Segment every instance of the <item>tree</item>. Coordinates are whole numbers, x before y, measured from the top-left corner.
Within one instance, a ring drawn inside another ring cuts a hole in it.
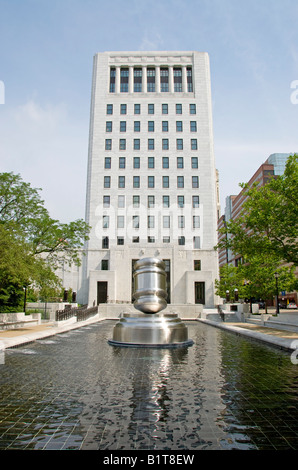
[[[243,205],[243,209],[240,217],[227,223],[225,228],[221,229],[221,233],[233,235],[223,238],[217,247],[230,249],[235,253],[240,254],[248,260],[259,253],[272,255],[281,262],[291,263],[297,266],[298,260],[298,155],[294,154],[288,158],[284,174],[273,178],[263,187],[256,186],[250,187],[246,184],[241,184],[247,197]]]
[[[65,224],[51,218],[42,201],[39,194],[39,189],[32,188],[30,184],[23,182],[20,176],[12,173],[1,173],[0,179],[0,305],[17,305],[23,288],[32,284],[39,289],[49,292],[61,287],[61,283],[55,272],[58,266],[67,262],[69,265],[74,264],[79,266],[81,262],[79,251],[87,239],[90,228],[83,220],[78,220]]]
[[[70,264],[80,265],[80,258],[77,252],[88,238],[90,227],[81,219],[65,224],[61,223],[57,220],[51,219],[48,212],[44,206],[37,189],[31,187],[31,185],[22,181],[21,177],[12,173],[2,173],[0,176],[0,223],[10,230],[16,237],[30,244],[32,255],[45,255],[49,263],[55,266],[66,261]]]
[[[230,264],[226,264],[220,268],[220,280],[215,279],[216,294],[223,298],[227,297],[226,296],[226,292],[229,291],[230,298],[231,302],[235,300],[235,289],[237,289],[239,298],[243,298],[247,296],[245,294],[244,279],[243,275],[238,268]]]

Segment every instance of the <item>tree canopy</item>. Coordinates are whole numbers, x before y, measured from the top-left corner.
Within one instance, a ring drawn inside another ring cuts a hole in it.
[[[60,281],[54,271],[64,263],[80,265],[81,259],[79,252],[88,238],[90,227],[81,219],[65,224],[51,218],[39,193],[40,189],[32,188],[30,184],[23,181],[20,175],[12,173],[0,173],[0,306],[16,302],[22,288],[33,283],[42,290],[59,287]]]

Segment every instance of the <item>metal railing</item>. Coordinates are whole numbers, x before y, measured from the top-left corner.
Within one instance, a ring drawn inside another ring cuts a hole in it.
[[[69,306],[64,306],[66,307],[62,310],[57,310],[55,316],[55,320],[58,321],[62,321],[67,320],[75,316],[77,321],[82,321],[86,320],[97,313],[98,312],[98,308],[97,306],[88,308],[87,305],[77,308],[79,307],[72,308],[70,304]]]

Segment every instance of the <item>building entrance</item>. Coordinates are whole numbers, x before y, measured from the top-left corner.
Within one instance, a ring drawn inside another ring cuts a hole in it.
[[[102,282],[97,282],[97,304],[104,303],[108,302],[107,301],[108,283],[107,281],[100,281]]]
[[[195,304],[205,304],[205,282],[195,282]]]

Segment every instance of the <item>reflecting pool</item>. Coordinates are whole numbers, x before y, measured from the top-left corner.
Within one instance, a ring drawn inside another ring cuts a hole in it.
[[[267,449],[298,450],[298,366],[292,364],[288,353],[198,322],[188,322],[189,337],[195,341],[193,347],[182,349],[150,349],[116,348],[106,343],[111,337],[114,323],[109,321],[88,326],[20,347],[6,350],[4,364],[0,364],[0,450],[9,449],[62,450],[66,449],[137,450],[226,450],[231,449],[248,450]]]

